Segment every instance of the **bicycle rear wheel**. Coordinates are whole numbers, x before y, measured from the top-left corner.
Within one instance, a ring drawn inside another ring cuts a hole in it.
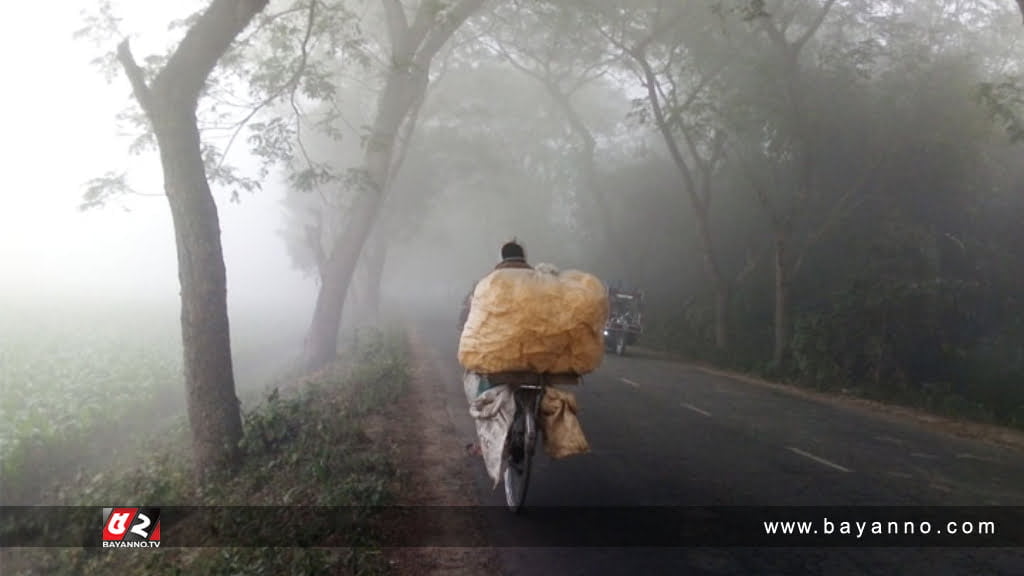
[[[506,500],[508,506],[512,511],[517,513],[521,511],[525,503],[532,465],[532,459],[537,434],[535,415],[539,399],[539,394],[524,394],[524,401],[518,404],[515,418],[509,432],[509,439],[508,458],[504,475],[504,481]]]

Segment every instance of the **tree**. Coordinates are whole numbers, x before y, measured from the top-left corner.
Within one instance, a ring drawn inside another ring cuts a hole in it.
[[[575,231],[571,189],[576,171],[574,164],[574,137],[543,87],[525,75],[510,73],[509,66],[499,56],[476,46],[473,52],[453,58],[442,82],[437,83],[423,110],[421,126],[393,193],[412,197],[413,187],[438,190],[430,204],[415,212],[415,229],[406,229],[413,237],[388,236],[401,247],[389,256],[389,283],[417,286],[417,292],[439,290],[426,279],[443,277],[452,316],[456,314],[462,297],[475,280],[494,264],[500,244],[515,234],[524,242],[531,257],[560,264],[580,261],[583,251]],[[409,200],[404,200],[381,214],[389,217],[406,211]],[[516,98],[494,98],[494,93],[515,94]]]
[[[378,87],[358,80],[368,72],[372,73],[373,61],[386,61],[387,57],[374,55],[350,68],[340,61],[332,78],[334,101],[321,103],[302,118],[303,131],[295,134],[295,145],[304,152],[289,164],[290,184],[284,205],[287,219],[284,237],[295,268],[322,278],[331,243],[346,225],[346,207],[351,201],[352,191],[337,182],[361,174],[366,134],[373,117]],[[406,178],[407,166],[424,98],[413,106],[395,144],[395,154],[380,211],[380,221],[375,225],[360,257],[344,307],[354,313],[343,317],[344,322],[375,324],[378,319],[381,280],[390,246],[395,240],[409,234],[421,220],[420,208],[433,194],[435,173],[422,163],[422,153],[412,153],[412,178]],[[387,35],[385,31],[371,28],[364,21],[363,33],[370,37]],[[429,83],[435,87],[445,72],[443,67]]]
[[[298,127],[275,107],[285,99],[288,112],[298,109],[300,96],[322,98],[331,91],[324,73],[314,55],[334,56],[351,43],[348,11],[323,0],[296,0],[271,13],[265,12],[267,1],[217,0],[184,19],[170,23],[170,31],[184,34],[173,53],[148,56],[137,63],[126,40],[108,52],[110,38],[126,38],[108,0],[103,0],[94,11],[84,13],[85,25],[74,36],[91,40],[104,52],[94,60],[110,81],[123,70],[129,77],[136,105],[117,117],[137,134],[129,150],[134,154],[157,149],[163,163],[165,186],[175,229],[182,297],[182,335],[186,389],[199,477],[233,465],[238,455],[237,442],[242,432],[234,382],[227,311],[225,271],[217,212],[210,184],[226,187],[236,201],[240,191],[256,191],[269,174],[270,165],[294,156],[290,136]],[[117,194],[136,191],[126,173],[110,173],[89,182],[81,209],[99,208]],[[238,171],[227,162],[232,146],[247,127],[250,152],[264,160],[257,178]]]
[[[771,215],[774,230],[775,278],[775,305],[773,363],[781,365],[788,346],[790,295],[792,269],[794,265],[790,251],[795,221],[801,210],[805,209],[811,194],[814,156],[809,143],[808,133],[811,129],[807,124],[803,93],[800,58],[804,47],[819,29],[836,0],[826,0],[811,20],[791,39],[787,33],[800,10],[794,8],[784,13],[760,19],[761,28],[771,41],[781,60],[786,102],[788,106],[787,122],[792,142],[793,152],[798,159],[797,191],[789,211],[781,211],[771,205],[766,194],[757,194],[767,213]],[[777,9],[782,12],[782,1]]]
[[[367,137],[362,167],[353,180],[353,197],[345,212],[346,226],[331,239],[322,270],[321,281],[306,346],[305,360],[308,368],[314,370],[324,366],[335,357],[344,304],[356,265],[375,224],[385,196],[395,157],[395,143],[402,126],[411,119],[411,113],[424,96],[429,82],[430,66],[435,56],[457,29],[483,4],[483,0],[460,0],[451,4],[438,0],[421,0],[411,23],[400,0],[383,0],[390,48],[385,80],[377,101],[375,119]]]
[[[209,75],[234,40],[267,5],[269,0],[214,0],[191,27],[175,51],[156,75],[148,83],[144,72],[136,62],[126,39],[119,45],[117,56],[131,84],[133,93],[151,125],[159,148],[164,177],[164,187],[171,211],[176,238],[182,306],[181,321],[187,403],[197,471],[202,479],[218,471],[229,470],[238,463],[242,427],[239,405],[235,392],[227,309],[226,276],[221,243],[217,208],[207,179],[196,115],[197,103]]]
[[[384,270],[390,249],[394,243],[408,238],[415,233],[422,224],[422,214],[438,191],[436,170],[432,169],[423,151],[414,152],[417,129],[421,121],[422,111],[432,89],[443,81],[454,47],[447,50],[447,55],[439,56],[442,64],[437,75],[429,81],[426,91],[413,105],[395,143],[396,149],[377,223],[368,239],[360,259],[363,275],[363,282],[358,293],[363,296],[358,308],[364,317],[363,321],[372,325],[379,322]]]
[[[688,114],[693,119],[708,87],[717,75],[717,71],[701,71],[694,66],[690,49],[681,39],[686,32],[681,25],[687,19],[703,15],[700,8],[685,9],[678,7],[670,9],[661,2],[646,3],[624,18],[615,12],[603,14],[602,34],[619,49],[630,64],[646,94],[638,103],[638,116],[644,121],[650,120],[663,139],[670,156],[682,179],[686,197],[696,217],[696,231],[706,273],[715,293],[715,345],[721,351],[728,347],[728,315],[730,286],[716,251],[711,221],[712,180],[722,159],[724,134],[718,129],[702,130],[687,120]],[[686,147],[679,145],[680,137]]]
[[[622,239],[616,227],[596,166],[597,139],[595,133],[574,102],[583,89],[605,78],[614,63],[607,41],[587,26],[579,11],[570,6],[558,3],[536,2],[526,6],[516,3],[509,4],[493,16],[493,22],[484,22],[482,34],[491,38],[484,45],[502,56],[506,62],[542,86],[563,116],[577,142],[575,163],[579,173],[577,195],[588,240],[593,243],[592,252],[599,256],[593,265],[597,269],[614,261],[607,273],[623,271],[627,259]]]

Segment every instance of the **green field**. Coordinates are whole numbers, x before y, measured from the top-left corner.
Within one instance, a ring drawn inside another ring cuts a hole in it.
[[[362,517],[367,523],[338,532],[333,519],[312,520],[299,508],[268,523],[265,518],[188,512],[165,526],[163,538],[174,542],[187,534],[192,542],[208,542],[232,534],[263,538],[289,534],[295,541],[354,542],[357,548],[325,550],[295,547],[292,552],[259,548],[223,547],[166,548],[143,554],[103,554],[77,545],[86,534],[94,534],[97,509],[112,502],[141,502],[158,506],[282,506],[297,505],[377,507],[393,503],[409,478],[395,459],[393,439],[385,436],[380,425],[382,413],[395,415],[395,402],[410,381],[410,358],[404,331],[397,327],[385,331],[369,330],[349,342],[337,362],[313,375],[283,381],[269,393],[253,394],[245,410],[241,465],[232,476],[200,487],[193,476],[189,434],[182,418],[170,426],[161,426],[147,450],[134,452],[115,464],[103,461],[104,453],[87,456],[93,470],[62,484],[54,494],[33,490],[12,497],[49,505],[74,507],[56,516],[31,510],[11,513],[0,518],[0,540],[21,543],[25,546],[0,548],[0,563],[5,574],[60,576],[89,576],[114,572],[157,575],[204,574],[357,574],[368,576],[390,573],[388,563],[377,543],[381,533],[372,515]],[[27,469],[15,478],[21,486],[39,475],[36,469]],[[98,442],[91,436],[85,439],[86,452]],[[44,464],[62,459],[51,453]],[[251,331],[260,324],[248,322]],[[269,343],[269,333],[261,333]]]
[[[25,305],[5,299],[0,306],[0,459],[6,474],[18,466],[19,454],[28,443],[47,445],[85,436],[100,427],[116,428],[119,423],[132,422],[132,414],[148,423],[139,413],[156,406],[161,417],[179,415],[184,407],[179,312],[176,302],[164,306],[64,301]],[[236,314],[231,317],[236,378],[240,396],[263,388],[296,356],[305,326],[305,317]]]

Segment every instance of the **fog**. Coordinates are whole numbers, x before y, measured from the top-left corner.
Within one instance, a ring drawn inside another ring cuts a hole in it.
[[[15,3],[1,25],[0,67],[9,81],[3,95],[4,186],[0,191],[0,456],[28,437],[81,437],[90,424],[84,406],[138,394],[140,406],[184,408],[186,391],[234,386],[248,407],[255,392],[332,364],[360,329],[394,325],[453,328],[464,296],[498,263],[500,245],[516,237],[532,262],[585,270],[608,284],[641,289],[647,296],[642,347],[827,390],[842,390],[1008,426],[1024,424],[1024,282],[1024,85],[1024,33],[1012,2],[865,1],[487,3],[420,38],[419,52],[398,54],[415,35],[389,3],[366,0],[309,4],[275,0],[240,33],[203,84],[196,112],[205,170],[194,159],[188,103],[156,71],[170,70],[187,79],[200,67],[167,64],[185,31],[168,26],[210,3],[193,2]],[[112,56],[126,36],[150,96],[165,108],[139,106],[125,67]],[[92,179],[123,172],[134,193],[112,193],[101,206],[80,210]],[[205,175],[216,203],[223,258],[215,252],[201,185]],[[226,268],[228,331],[221,323],[219,264]],[[126,114],[175,114],[175,122],[126,122]],[[155,134],[163,145],[131,154],[135,139]],[[172,205],[183,215],[178,229],[186,264],[180,272]],[[200,404],[231,420],[224,396]],[[165,176],[187,193],[164,195]],[[119,17],[113,31],[97,13]],[[88,23],[93,30],[80,40],[71,36]]]
[[[131,138],[121,134],[114,117],[131,103],[127,82],[119,76],[110,85],[89,63],[95,56],[87,42],[73,40],[72,35],[81,26],[80,5],[70,3],[52,6],[20,2],[3,24],[5,46],[0,62],[26,89],[5,91],[3,108],[9,113],[4,132],[5,154],[18,160],[5,163],[6,186],[0,193],[0,261],[5,263],[0,288],[6,301],[35,307],[67,298],[86,305],[94,299],[105,304],[126,301],[157,304],[178,309],[179,290],[174,234],[158,159],[152,152],[137,157],[128,153]],[[233,202],[223,190],[216,192],[228,273],[230,306],[247,311],[266,309],[308,315],[315,284],[293,268],[281,239],[283,186],[272,178],[263,189]],[[138,42],[137,50],[159,50],[168,40],[167,23],[187,15],[199,2],[152,6],[126,1],[113,6]],[[86,182],[109,171],[127,171],[137,191],[152,196],[125,195],[98,209],[79,211]],[[254,165],[244,149],[238,148],[236,162]],[[26,48],[32,47],[32,58],[23,57]]]

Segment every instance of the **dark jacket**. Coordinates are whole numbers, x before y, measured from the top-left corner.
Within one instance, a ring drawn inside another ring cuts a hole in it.
[[[533,267],[527,263],[525,259],[519,258],[509,258],[498,263],[493,270],[510,269],[533,269]],[[458,325],[460,333],[462,331],[470,313],[472,297],[476,287],[476,284],[465,297],[463,302]]]

